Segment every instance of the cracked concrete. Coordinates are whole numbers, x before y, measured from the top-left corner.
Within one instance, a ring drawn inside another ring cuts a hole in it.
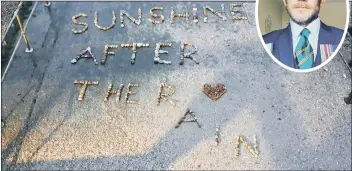
[[[2,132],[6,142],[2,145],[2,161],[3,167],[22,170],[35,169],[49,170],[54,169],[226,169],[347,169],[351,168],[351,106],[344,103],[343,99],[351,90],[351,77],[342,78],[348,71],[340,57],[336,56],[326,67],[327,71],[322,69],[311,73],[294,73],[281,68],[266,53],[260,42],[255,26],[254,3],[244,3],[250,21],[223,21],[209,13],[209,23],[203,23],[201,15],[199,26],[191,23],[190,28],[186,30],[185,21],[176,18],[174,27],[170,26],[170,7],[174,8],[177,14],[185,4],[191,12],[191,3],[167,2],[52,2],[51,10],[39,4],[27,29],[27,35],[34,49],[33,54],[24,53],[25,45],[21,44],[2,84],[2,117],[6,119],[6,125]],[[136,65],[130,65],[131,50],[118,48],[115,56],[108,56],[106,65],[96,65],[90,60],[81,59],[76,65],[69,63],[80,51],[90,46],[94,55],[101,61],[105,44],[133,43],[131,42],[149,42],[151,47],[137,50]],[[104,32],[95,27],[93,23],[94,12],[99,11],[99,24],[108,26],[111,22],[111,11],[126,10],[135,17],[140,6],[143,12],[142,24],[138,27],[125,19],[125,28],[120,28],[118,16],[116,26],[112,29]],[[142,86],[133,90],[138,94],[130,97],[139,104],[131,105],[115,102],[113,95],[107,103],[103,102],[109,83],[114,83],[115,90],[119,84],[138,83]],[[250,138],[253,134],[257,135],[260,153],[257,159],[253,158],[245,150],[241,150],[239,159],[234,158],[234,138],[240,134]],[[184,66],[178,65],[179,57],[179,44],[184,41],[188,41],[196,45],[199,50],[194,56],[200,61],[199,66],[186,58]],[[162,101],[160,106],[156,105],[158,86],[165,81],[175,87],[176,93],[170,98],[176,102],[176,108]],[[204,83],[224,83],[228,89],[222,98],[215,102],[209,99],[201,90]],[[160,58],[172,61],[172,65],[155,65],[153,61],[155,42],[173,42],[172,47],[164,48],[170,52]],[[88,18],[83,20],[89,24],[88,31],[81,35],[72,35],[71,28],[81,27],[72,24],[71,17],[80,12],[88,14]],[[203,128],[198,128],[196,124],[184,124],[178,129],[173,128],[188,106],[194,111]],[[149,9],[156,5],[164,7],[165,24],[153,25],[147,21]],[[88,86],[83,102],[76,101],[81,87],[73,84],[74,80],[100,81],[98,85]],[[216,125],[220,125],[222,141],[217,147],[214,138]],[[199,13],[201,5],[209,5],[219,11],[221,2],[197,2]],[[227,18],[231,18],[227,8]],[[229,2],[225,2],[228,8]]]

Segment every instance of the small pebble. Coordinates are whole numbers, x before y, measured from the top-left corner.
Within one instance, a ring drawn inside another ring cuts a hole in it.
[[[345,73],[343,74],[343,78],[345,78],[346,80],[347,77]]]
[[[328,71],[328,69],[324,67],[323,69],[326,71]]]

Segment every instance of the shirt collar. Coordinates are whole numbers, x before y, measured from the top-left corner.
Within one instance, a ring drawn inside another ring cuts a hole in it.
[[[319,30],[320,30],[320,26],[321,22],[319,17],[314,20],[308,25],[305,27],[303,27],[294,22],[291,18],[290,21],[292,35],[294,39],[299,38],[300,34],[304,28],[307,28],[310,32],[310,33],[314,38],[318,38]]]

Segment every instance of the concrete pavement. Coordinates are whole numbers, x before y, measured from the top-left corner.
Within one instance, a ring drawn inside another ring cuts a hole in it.
[[[2,149],[2,167],[13,169],[149,169],[326,169],[351,169],[351,106],[344,103],[343,99],[351,90],[351,78],[341,58],[337,56],[323,69],[310,73],[293,73],[282,68],[267,55],[260,42],[255,25],[255,3],[244,3],[250,21],[222,21],[209,13],[209,23],[202,23],[202,14],[199,26],[193,24],[186,30],[185,22],[175,18],[175,27],[170,26],[170,10],[172,6],[177,13],[182,11],[182,6],[187,6],[191,12],[191,3],[171,2],[53,2],[49,11],[44,5],[39,5],[27,29],[27,35],[35,51],[29,54],[24,52],[25,44],[21,44],[2,84],[2,116],[6,121],[6,125],[1,132],[6,139]],[[74,66],[70,62],[80,51],[90,46],[96,57],[101,60],[105,44],[118,44],[147,41],[151,47],[137,50],[136,64],[130,65],[131,50],[119,48],[115,56],[109,56],[105,65],[94,65],[93,61],[82,59]],[[108,103],[103,102],[109,83],[113,83],[116,90],[119,84],[138,83],[142,86],[134,91],[138,94],[130,97],[139,103],[135,105],[128,105],[114,102],[114,95]],[[258,159],[254,158],[242,148],[238,160],[234,155],[234,137],[241,135],[251,138],[253,134],[257,135],[260,153]],[[200,51],[194,56],[200,61],[199,66],[187,59],[183,66],[178,65],[179,57],[179,44],[184,41],[189,41],[196,45]],[[175,87],[176,93],[170,98],[178,104],[174,108],[165,102],[156,107],[157,87],[164,81]],[[204,83],[224,83],[229,91],[215,103],[200,91]],[[170,53],[160,57],[172,61],[172,65],[153,65],[154,47],[157,42],[173,42],[172,48],[163,48]],[[119,28],[119,10],[126,10],[136,18],[139,6],[143,12],[142,24],[138,27],[125,19],[125,28]],[[71,17],[81,12],[88,14],[88,19],[79,19],[89,24],[88,31],[81,35],[73,35],[70,28],[81,28],[72,24]],[[198,128],[196,124],[186,123],[176,130],[175,125],[187,107],[193,109],[203,128]],[[155,26],[147,21],[149,10],[154,6],[164,6],[165,24]],[[117,14],[117,25],[112,29],[105,32],[93,25],[94,12],[99,11],[99,24],[106,26],[110,24],[112,9]],[[81,87],[72,83],[76,80],[84,80],[99,81],[99,85],[88,86],[83,102],[76,101]],[[198,11],[201,15],[201,5],[207,4],[220,11],[220,2],[198,2]],[[214,138],[216,125],[220,125],[222,141],[218,147]],[[228,10],[229,2],[225,2],[227,18],[231,18]]]

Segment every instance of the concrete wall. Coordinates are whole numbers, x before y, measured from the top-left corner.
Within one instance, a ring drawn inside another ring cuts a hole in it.
[[[278,29],[286,27],[289,23],[290,19],[290,17],[288,13],[287,12],[286,8],[282,2],[282,21],[281,25],[282,24],[280,28],[276,28]]]
[[[338,28],[343,29],[345,28],[347,13],[346,5],[346,1],[342,0],[327,0],[326,4],[321,9],[320,16],[323,22],[329,25],[334,26]]]
[[[282,24],[281,22],[282,18],[282,14],[283,4],[277,2],[280,2],[276,0],[259,0],[258,13],[259,24],[262,34],[265,34],[274,30],[281,28]],[[269,17],[270,17],[272,22],[271,29],[270,31],[265,31],[265,19]]]
[[[270,30],[275,30],[280,29],[286,27],[290,19],[282,0],[259,0],[258,15],[260,27],[262,34],[268,33],[265,30],[265,18],[270,15],[272,22],[272,29]],[[343,29],[345,28],[347,13],[346,4],[346,0],[326,0],[326,4],[321,8],[320,15],[321,20],[328,25]]]

